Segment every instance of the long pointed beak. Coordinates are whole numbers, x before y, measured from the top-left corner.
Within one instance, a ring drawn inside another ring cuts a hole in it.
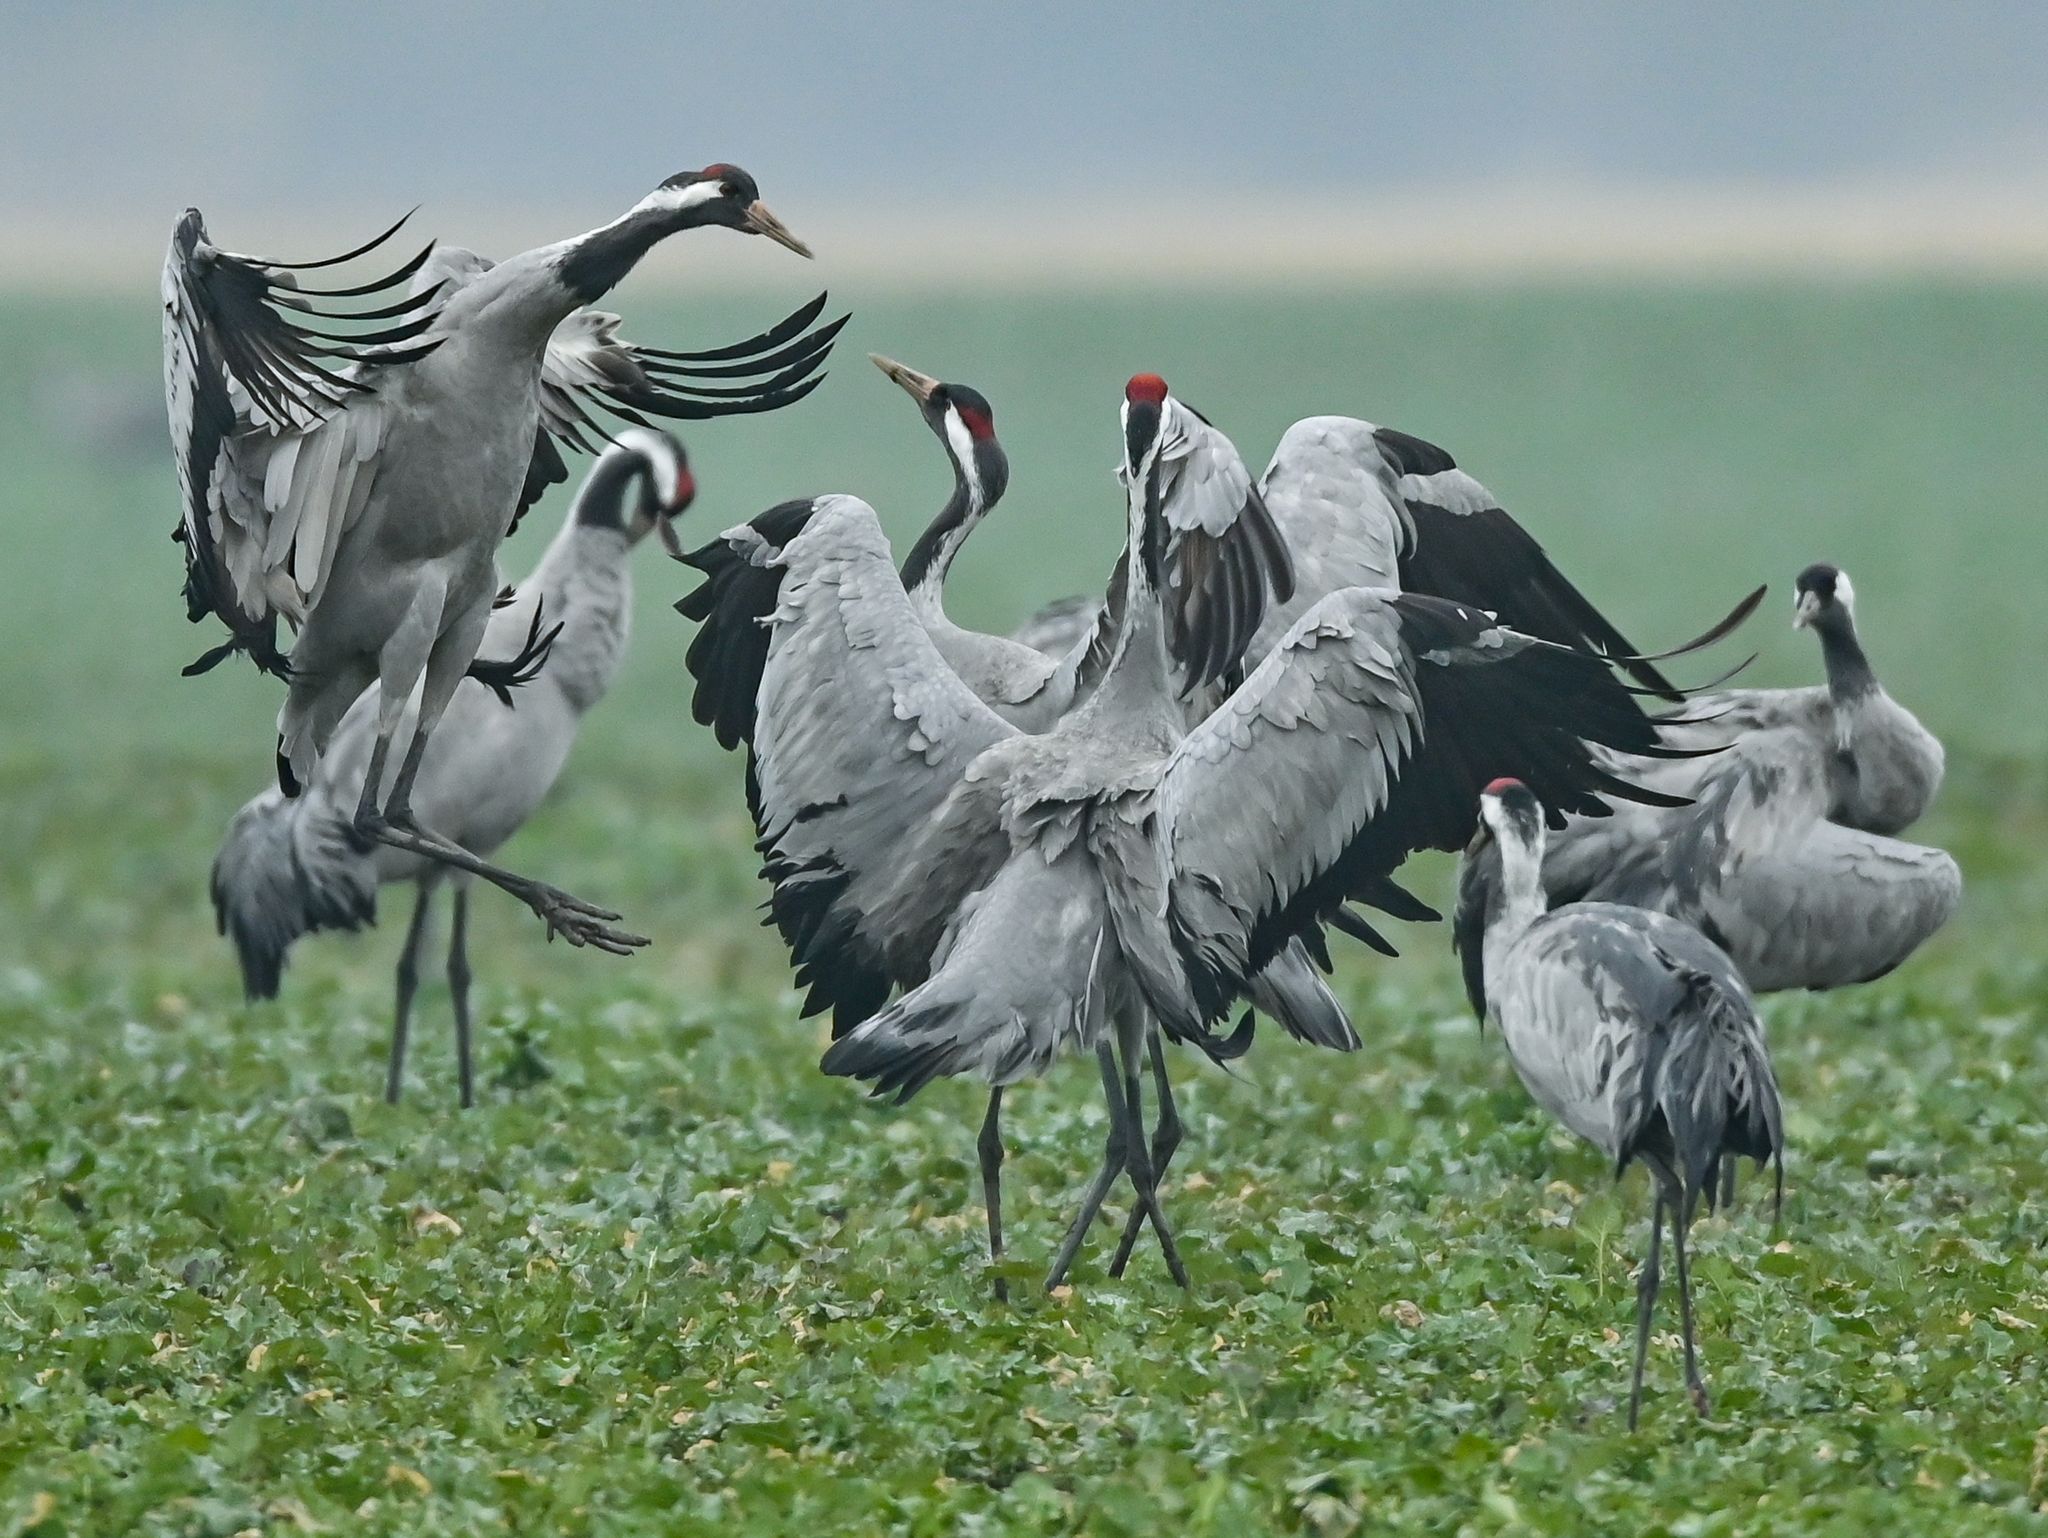
[[[787,228],[762,201],[756,200],[746,210],[746,229],[751,233],[765,236],[806,259],[812,258],[813,252]]]
[[[1818,607],[1802,594],[1795,607],[1795,611],[1792,621],[1792,627],[1796,630],[1808,628]]]
[[[921,373],[882,355],[870,353],[870,359],[888,378],[922,404],[927,402],[941,382],[935,378]]]

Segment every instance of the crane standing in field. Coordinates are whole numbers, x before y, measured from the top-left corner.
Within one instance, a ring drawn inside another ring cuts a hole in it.
[[[915,400],[952,464],[955,491],[904,560],[898,579],[910,612],[931,642],[939,664],[1000,718],[1026,733],[1050,730],[1100,675],[1108,655],[1109,634],[1079,635],[1057,662],[1022,643],[958,627],[943,612],[943,581],[966,538],[1007,488],[1008,470],[987,400],[968,386],[946,383],[879,356],[876,365]],[[1266,594],[1288,589],[1285,554],[1270,532],[1237,452],[1224,436],[1176,402],[1171,404],[1181,442],[1161,515],[1173,532],[1164,555],[1170,567],[1184,560],[1209,579],[1190,585],[1213,618],[1175,632],[1220,656],[1207,625],[1235,625],[1237,646],[1255,625]],[[688,666],[699,681],[692,708],[728,748],[746,742],[751,753],[783,569],[775,554],[792,543],[818,513],[820,504],[800,501],[765,514],[686,557],[708,580],[677,608],[705,623],[689,649]],[[821,924],[820,915],[847,914],[853,906],[809,879],[809,833],[791,829],[774,847],[767,873],[777,886],[769,911],[791,945],[810,1014],[831,1005],[840,1032],[880,1009],[892,985],[912,987],[927,974],[934,935],[892,940],[872,967],[849,944],[843,919]],[[1251,1000],[1299,1039],[1343,1050],[1358,1046],[1357,1034],[1297,940],[1253,980]],[[845,666],[842,637],[818,636],[786,655],[777,671],[781,689],[798,694],[832,690]],[[1000,1259],[1001,1084],[994,1084],[978,1144],[993,1256]],[[1163,1164],[1180,1137],[1159,1054],[1154,1053],[1163,1104],[1153,1154]],[[1137,1234],[1134,1223],[1112,1267],[1120,1274]],[[1175,717],[1182,708],[1164,686],[1157,706]],[[1222,1041],[1204,1041],[1216,1056],[1233,1050]],[[754,810],[766,836],[765,807],[758,796]],[[866,928],[886,929],[882,915],[870,915]]]
[[[1614,1161],[1617,1177],[1639,1159],[1650,1171],[1654,1194],[1649,1251],[1640,1276],[1629,1426],[1637,1425],[1653,1306],[1659,1290],[1662,1230],[1669,1212],[1679,1285],[1686,1381],[1700,1415],[1710,1404],[1698,1366],[1686,1241],[1698,1201],[1716,1205],[1715,1170],[1723,1155],[1775,1162],[1782,1196],[1784,1119],[1768,1051],[1748,988],[1726,954],[1694,929],[1665,915],[1610,903],[1580,903],[1546,911],[1541,875],[1545,824],[1539,799],[1518,780],[1489,782],[1480,798],[1482,829],[1475,839],[1498,847],[1500,880],[1474,901],[1460,903],[1459,944],[1474,1010],[1497,1026],[1517,1072],[1537,1102]]]
[[[686,229],[722,224],[810,254],[761,202],[752,178],[734,166],[673,175],[621,217],[585,234],[518,254],[444,294],[438,287],[350,315],[321,309],[324,300],[385,298],[431,254],[380,280],[327,291],[302,289],[295,272],[359,256],[392,234],[325,263],[286,264],[234,255],[211,244],[198,211],[188,210],[173,234],[163,276],[166,390],[181,487],[189,611],[219,615],[238,645],[287,678],[288,694],[279,719],[279,781],[288,794],[311,776],[339,720],[372,681],[378,686],[374,744],[352,825],[358,836],[483,877],[518,897],[570,943],[625,953],[645,940],[609,927],[616,914],[489,863],[419,822],[411,797],[433,733],[478,652],[499,585],[494,556],[528,488],[560,467],[544,428],[543,371],[556,328],[618,284],[657,242]],[[386,757],[417,689],[418,712],[409,747],[380,804]],[[349,337],[302,324],[296,317],[399,323]],[[274,629],[281,614],[297,633],[289,658],[278,655]]]
[[[684,512],[696,490],[680,445],[668,434],[629,426],[589,472],[560,530],[532,574],[491,619],[485,650],[508,649],[550,623],[545,666],[521,683],[516,705],[473,676],[458,686],[433,747],[423,757],[416,793],[424,816],[479,858],[489,856],[536,812],[565,765],[585,714],[605,693],[625,652],[632,596],[630,552],[648,533]],[[396,1104],[401,1094],[412,1004],[432,901],[444,878],[454,890],[447,968],[453,1003],[461,1105],[474,1104],[466,939],[470,875],[412,852],[353,840],[350,819],[370,770],[378,716],[377,693],[367,689],[346,713],[301,796],[288,798],[274,786],[245,805],[234,819],[214,864],[210,886],[220,927],[235,943],[249,997],[275,997],[288,947],[302,934],[374,923],[376,888],[405,880],[418,892],[398,965],[386,1098]]]

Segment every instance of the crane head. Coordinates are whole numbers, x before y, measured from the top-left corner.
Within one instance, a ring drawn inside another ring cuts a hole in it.
[[[1131,377],[1126,386],[1122,416],[1125,444],[1125,458],[1121,473],[1134,484],[1143,476],[1147,462],[1156,451],[1163,412],[1170,393],[1166,381],[1158,374],[1142,373]]]
[[[880,371],[917,401],[926,423],[943,444],[971,501],[984,511],[998,501],[1007,485],[1008,463],[996,436],[992,406],[979,391],[964,385],[945,382],[876,353],[869,356]]]
[[[1803,570],[1795,580],[1795,611],[1792,626],[1797,629],[1853,622],[1855,596],[1853,586],[1846,572],[1830,564],[1817,562]]]
[[[1475,850],[1492,837],[1524,848],[1534,844],[1542,837],[1543,817],[1540,802],[1523,782],[1513,777],[1502,777],[1491,780],[1481,791],[1479,799],[1480,822],[1472,846]]]
[[[672,211],[679,229],[719,224],[748,234],[764,236],[805,258],[812,257],[812,250],[783,225],[762,200],[753,177],[740,168],[723,162],[670,176],[641,205]]]

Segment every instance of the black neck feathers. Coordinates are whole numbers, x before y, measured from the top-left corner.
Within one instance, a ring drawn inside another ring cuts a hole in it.
[[[590,233],[572,247],[561,260],[557,269],[560,279],[582,305],[596,302],[625,278],[656,242],[684,227],[674,209],[650,208],[639,210],[614,223]]]
[[[1829,616],[1817,622],[1831,697],[1840,702],[1849,702],[1869,696],[1878,690],[1878,681],[1856,634],[1853,621],[1844,613]]]

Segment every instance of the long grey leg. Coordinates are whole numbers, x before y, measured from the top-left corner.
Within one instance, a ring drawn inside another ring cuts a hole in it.
[[[1109,1112],[1109,1129],[1103,1165],[1085,1193],[1082,1205],[1068,1232],[1044,1285],[1049,1292],[1063,1283],[1085,1234],[1099,1211],[1110,1187],[1126,1166],[1127,1148],[1131,1135],[1128,1129],[1128,1108],[1118,1077],[1112,1050],[1106,1037],[1096,1048]]]
[[[525,903],[546,924],[550,937],[558,933],[578,948],[586,945],[624,956],[649,942],[646,937],[611,928],[608,923],[621,915],[591,904],[547,883],[520,875],[486,861],[413,821],[408,808],[399,807],[400,821],[373,809],[367,819],[358,818],[357,830],[360,835],[484,879]]]
[[[1698,1367],[1687,1251],[1687,1231],[1693,1211],[1693,1196],[1689,1191],[1673,1207],[1673,1236],[1680,1291],[1685,1373],[1687,1385],[1697,1412],[1704,1419],[1710,1412],[1709,1398]]]
[[[1722,1157],[1720,1172],[1720,1186],[1718,1194],[1718,1205],[1724,1212],[1733,1207],[1737,1192],[1738,1160],[1736,1155],[1728,1154]]]
[[[423,882],[418,886],[415,905],[396,967],[396,1006],[390,1044],[385,1097],[388,1104],[397,1105],[401,1099],[411,1011],[418,983],[418,961],[427,928],[431,904],[431,887]]]
[[[453,892],[453,914],[447,968],[453,1006],[461,1107],[466,1110],[474,1105],[474,1095],[469,988],[472,976],[467,956],[468,889],[459,883]]]
[[[1161,1038],[1156,1030],[1149,1034],[1149,1056],[1159,1104],[1158,1117],[1153,1130],[1151,1158],[1155,1181],[1163,1176],[1184,1135],[1170,1085]],[[1148,1213],[1140,1204],[1130,1214],[1109,1272],[1112,1277],[1122,1277]]]
[[[480,859],[460,845],[420,825],[411,809],[411,796],[435,727],[466,672],[488,618],[488,605],[476,611],[468,628],[449,631],[433,642],[425,667],[413,735],[390,793],[379,811],[376,800],[390,741],[401,718],[412,681],[400,667],[381,670],[379,733],[356,819],[357,834],[483,878],[524,902],[544,921],[550,937],[559,933],[574,946],[590,945],[621,956],[648,943],[646,938],[608,927],[621,915],[588,903],[560,889]]]
[[[1003,1091],[999,1085],[991,1089],[987,1110],[977,1143],[987,1216],[991,1265],[1000,1265],[1003,1255],[1000,1173],[1005,1154],[1000,1132],[1000,1113]],[[994,1277],[994,1295],[998,1302],[1008,1302],[1007,1280],[999,1274]]]
[[[1129,1114],[1127,1138],[1127,1166],[1138,1201],[1138,1210],[1151,1219],[1170,1273],[1177,1285],[1188,1290],[1190,1282],[1158,1199],[1156,1174],[1143,1139],[1142,1089],[1136,1041],[1127,1032],[1119,1031],[1123,1060],[1123,1086]],[[1147,1036],[1150,1030],[1141,1026]]]
[[[1665,1202],[1660,1186],[1654,1201],[1649,1251],[1639,1278],[1639,1286],[1636,1346],[1630,1393],[1628,1424],[1632,1432],[1637,1428],[1654,1303],[1659,1289],[1662,1233]]]

